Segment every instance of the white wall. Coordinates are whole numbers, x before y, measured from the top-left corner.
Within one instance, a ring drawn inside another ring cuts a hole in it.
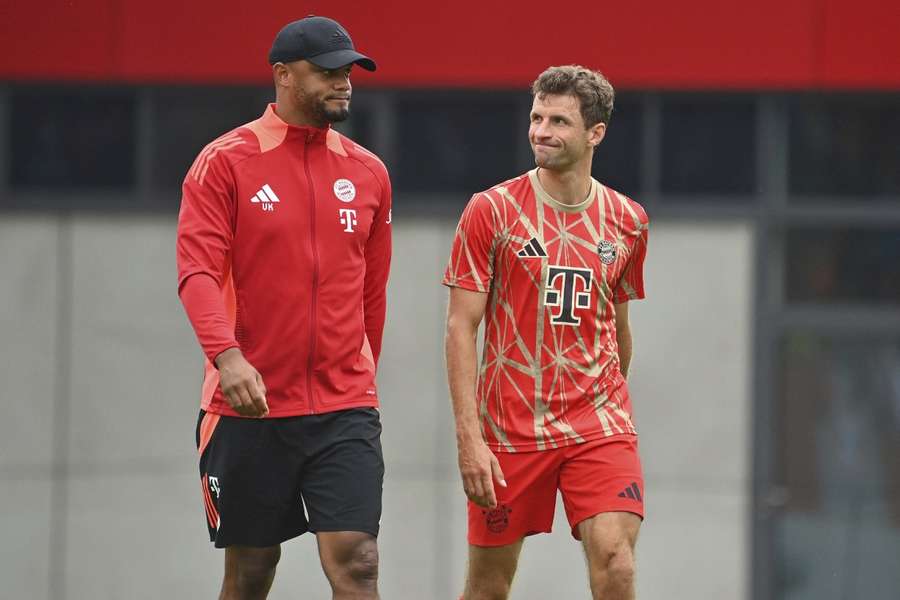
[[[56,599],[211,598],[217,594],[223,554],[207,543],[193,441],[202,359],[175,294],[174,222],[167,219],[107,219],[81,216],[68,226],[53,218],[3,216],[0,231],[0,404],[6,410],[0,431],[0,598]],[[748,382],[751,335],[752,231],[746,224],[653,224],[646,274],[648,299],[634,305],[635,353],[631,382],[645,468],[647,520],[638,546],[640,599],[706,598],[747,599],[750,426]],[[461,588],[465,556],[465,504],[456,473],[452,418],[445,390],[441,341],[446,292],[439,283],[455,222],[404,219],[397,214],[389,313],[380,377],[387,477],[381,539],[381,590],[385,600],[456,598]],[[559,510],[554,534],[527,540],[513,599],[588,598],[584,562]],[[271,599],[331,597],[315,556],[314,540],[307,535],[286,545]]]

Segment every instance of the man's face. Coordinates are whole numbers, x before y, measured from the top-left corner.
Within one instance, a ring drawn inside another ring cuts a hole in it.
[[[601,140],[605,131],[605,125],[600,123],[587,129],[580,111],[580,102],[574,95],[564,94],[547,94],[543,96],[535,96],[530,117],[529,139],[535,158],[536,165],[547,169],[564,170],[584,159]]]
[[[284,65],[290,73],[289,87],[297,107],[319,125],[343,121],[348,118],[352,88],[350,81],[351,65],[331,70],[324,69],[304,60],[299,60]]]

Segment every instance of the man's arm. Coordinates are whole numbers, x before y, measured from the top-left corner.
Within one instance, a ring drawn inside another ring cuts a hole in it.
[[[253,417],[264,417],[268,415],[269,410],[266,398],[266,388],[261,375],[245,358],[238,347],[232,347],[219,354],[214,361],[220,376],[220,386],[226,400],[235,411],[244,416]]]
[[[185,178],[176,239],[176,253],[178,273],[178,294],[205,354],[219,371],[220,385],[225,399],[234,410],[244,416],[261,417],[269,413],[265,396],[266,390],[260,374],[244,359],[234,335],[233,326],[229,321],[220,286],[233,239],[232,227],[234,187],[233,178],[222,156],[210,158],[203,176],[196,175],[197,162]]]
[[[627,379],[629,369],[632,356],[633,342],[628,313],[628,302],[615,304],[615,322],[619,361],[622,374]]]
[[[494,508],[497,502],[493,484],[493,478],[502,486],[506,485],[499,463],[483,439],[479,422],[476,400],[477,362],[476,339],[478,327],[484,315],[488,294],[455,287],[451,288],[447,319],[445,345],[448,379],[456,426],[459,466],[465,492],[472,501],[479,505]]]
[[[386,311],[386,288],[388,280],[392,253],[391,192],[389,180],[385,172],[384,177],[382,202],[375,216],[370,235],[366,245],[365,255],[366,267],[364,285],[364,322],[366,334],[373,356],[373,361],[376,367],[380,357]]]
[[[219,371],[220,385],[226,400],[235,411],[244,416],[259,417],[267,415],[266,389],[260,374],[243,356],[234,336],[233,327],[229,325],[221,292],[217,283],[209,274],[201,272],[188,277],[182,284],[179,294],[186,312],[204,351]]]

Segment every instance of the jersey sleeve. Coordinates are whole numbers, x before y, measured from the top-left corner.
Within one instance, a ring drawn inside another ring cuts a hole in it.
[[[226,315],[222,292],[217,283],[208,274],[200,273],[188,278],[181,287],[179,296],[200,344],[209,361],[214,364],[215,358],[222,352],[230,348],[239,346],[234,333],[234,327]]]
[[[176,242],[176,257],[178,273],[178,293],[200,344],[211,363],[219,353],[231,347],[238,347],[225,305],[222,289],[228,274],[228,259],[233,237],[235,187],[230,167],[222,156],[209,157],[204,150],[198,157],[183,183]]]
[[[477,194],[472,197],[464,211],[457,227],[448,264],[445,271],[442,283],[449,287],[458,287],[472,291],[485,292],[489,291],[494,272],[494,258],[496,247],[496,215],[489,197],[484,194]]]
[[[632,300],[636,300],[645,298],[643,270],[647,249],[649,222],[647,215],[639,205],[632,203],[634,212],[632,217],[634,225],[633,236],[634,241],[627,263],[619,280],[613,292],[613,302],[618,304]]]
[[[380,355],[386,311],[386,288],[389,275],[392,252],[392,193],[390,180],[384,167],[380,180],[382,195],[366,245],[365,254],[366,268],[364,286],[364,316],[366,335],[371,348],[374,362],[377,366]]]

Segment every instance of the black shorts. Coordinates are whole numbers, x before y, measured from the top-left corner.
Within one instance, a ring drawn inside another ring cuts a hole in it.
[[[384,467],[380,440],[381,428],[379,413],[375,408],[359,408],[317,415],[261,419],[230,417],[200,411],[196,436],[200,457],[199,467],[209,534],[216,547],[235,545],[262,547],[275,545],[309,531],[358,531],[377,536],[381,514]]]

